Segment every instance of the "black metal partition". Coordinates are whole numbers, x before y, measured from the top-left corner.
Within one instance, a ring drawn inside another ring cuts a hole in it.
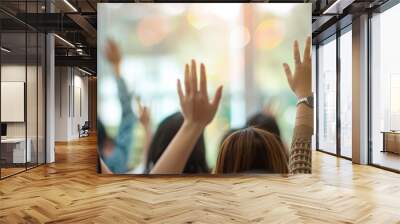
[[[21,16],[25,16],[29,13],[41,13],[45,12],[45,1],[33,0],[26,0],[22,1],[0,1],[0,44],[1,48],[0,61],[0,102],[0,122],[2,126],[2,135],[0,147],[0,180],[38,166],[45,163],[46,152],[45,148],[46,142],[45,134],[46,124],[45,106],[46,90],[46,37],[45,33],[30,26],[21,20]]]

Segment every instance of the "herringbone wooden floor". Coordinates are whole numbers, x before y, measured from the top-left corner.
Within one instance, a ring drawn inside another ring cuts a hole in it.
[[[316,152],[313,159],[313,174],[284,177],[267,175],[263,176],[219,177],[210,178],[200,177],[187,177],[183,178],[169,177],[160,178],[123,176],[100,176],[95,173],[96,151],[95,137],[91,137],[67,144],[58,144],[56,149],[57,163],[43,166],[4,180],[0,181],[0,223],[173,223],[381,223],[400,223],[400,175],[367,166],[352,165],[349,161]]]

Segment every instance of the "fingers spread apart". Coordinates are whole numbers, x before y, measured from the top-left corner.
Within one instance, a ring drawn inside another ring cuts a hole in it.
[[[219,86],[217,90],[216,91],[213,101],[211,103],[213,106],[216,111],[218,107],[221,99],[222,98],[222,94],[223,86]]]
[[[307,37],[305,49],[304,48],[303,62],[309,61],[311,58],[311,37],[309,37],[311,36]]]
[[[294,88],[292,87],[293,83],[293,76],[290,68],[288,64],[286,63],[284,63],[283,66],[285,72],[290,88]]]
[[[200,69],[200,74],[199,89],[197,88],[198,84],[196,69],[196,61],[192,59],[190,67],[187,63],[185,66],[185,74],[184,76],[185,94],[183,90],[182,85],[180,78],[177,81],[177,90],[179,98],[182,103],[186,96],[190,96],[192,94],[199,94],[208,101],[208,96],[207,77],[205,65],[201,62]],[[212,105],[217,109],[221,99],[222,95],[222,91],[223,87],[221,85],[216,91],[215,95],[213,99],[210,103]]]
[[[301,58],[300,54],[298,41],[296,40],[294,43],[293,52],[296,66],[300,64],[301,64]]]

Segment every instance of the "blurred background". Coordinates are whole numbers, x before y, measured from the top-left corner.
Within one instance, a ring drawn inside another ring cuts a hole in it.
[[[176,90],[176,78],[183,78],[184,64],[193,59],[205,63],[208,76],[209,90],[212,97],[219,84],[224,84],[223,98],[215,119],[206,129],[205,135],[208,166],[214,168],[218,153],[218,146],[223,134],[231,128],[241,128],[245,123],[247,118],[267,107],[271,108],[277,119],[285,145],[290,145],[295,115],[296,98],[289,88],[281,64],[287,62],[293,66],[292,46],[294,40],[299,40],[302,53],[305,39],[311,34],[311,4],[274,3],[270,4],[262,3],[244,4],[240,3],[210,4],[205,3],[185,4],[115,4],[98,4],[98,117],[104,124],[109,135],[115,137],[121,120],[121,112],[116,84],[110,66],[103,56],[106,40],[111,39],[117,43],[123,53],[122,75],[130,91],[141,98],[144,105],[150,107],[153,131],[164,118],[179,110],[179,102]],[[142,127],[137,122],[134,132],[134,143],[131,147],[129,167],[133,169],[141,164],[144,139]],[[136,102],[131,101],[134,111]]]

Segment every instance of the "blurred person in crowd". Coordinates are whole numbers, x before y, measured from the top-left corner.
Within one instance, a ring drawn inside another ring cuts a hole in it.
[[[145,172],[149,173],[166,149],[183,124],[184,122],[184,118],[180,112],[177,112],[165,118],[159,125],[155,133],[150,145],[146,159],[146,167]],[[189,174],[209,173],[210,171],[207,165],[206,159],[206,155],[204,135],[201,134],[194,146],[194,147],[184,167],[183,172]]]
[[[233,128],[229,129],[225,132],[220,141],[219,147],[221,147],[226,138],[230,137],[229,136],[237,131],[238,131],[242,128]]]
[[[131,174],[143,174],[145,171],[145,162],[147,161],[147,157],[149,148],[152,141],[152,134],[153,136],[151,125],[151,113],[149,107],[143,105],[139,96],[137,96],[136,98],[135,96],[136,102],[137,114],[139,122],[141,125],[144,131],[144,143],[141,147],[140,159],[141,163],[133,169],[126,173]]]
[[[108,135],[103,123],[98,121],[99,126],[98,135],[98,146],[102,170],[113,173],[125,173],[129,170],[128,165],[128,160],[133,140],[133,130],[137,119],[131,107],[131,105],[133,94],[128,92],[127,86],[121,76],[120,68],[121,60],[121,54],[118,47],[115,42],[109,40],[105,49],[105,56],[111,65],[118,89],[118,95],[122,111],[121,120],[116,137],[112,138]],[[143,115],[147,116],[147,109],[143,107],[140,108],[141,118],[141,123],[143,124]]]
[[[288,173],[288,152],[283,145],[280,135],[280,131],[277,122],[273,116],[262,113],[257,113],[248,119],[245,128],[235,129],[231,129],[224,135],[220,144],[220,150],[217,162],[217,167],[215,167],[215,173],[248,172],[265,172],[265,170],[273,170],[278,173]],[[244,158],[241,160],[227,157],[232,156],[239,158]],[[245,160],[250,162],[242,162]],[[264,146],[269,145],[269,147]]]
[[[289,172],[288,163],[288,153],[275,134],[255,127],[248,127],[235,132],[225,139],[220,149],[216,165],[214,172],[217,174],[230,173],[244,173],[248,172],[257,173],[277,173],[286,174]]]
[[[250,127],[254,127],[270,132],[276,136],[277,136],[278,140],[282,142],[281,139],[280,130],[277,122],[275,118],[272,114],[268,113],[265,113],[264,111],[255,114],[248,119],[244,128]],[[232,134],[237,131],[241,130],[243,128],[233,128],[226,131],[226,133],[222,136],[219,147],[220,146],[222,146],[223,141]]]
[[[280,129],[276,120],[272,115],[268,115],[264,113],[257,113],[248,119],[246,123],[246,127],[253,127],[261,129],[265,131],[267,131],[275,135],[280,142],[282,142],[281,139]]]

